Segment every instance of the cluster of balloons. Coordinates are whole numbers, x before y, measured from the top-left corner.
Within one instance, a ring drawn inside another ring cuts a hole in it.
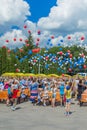
[[[52,64],[57,64],[58,66],[57,70],[59,71],[64,69],[64,71],[67,67],[68,65],[68,71],[71,72],[74,70],[72,69],[78,67],[80,69],[84,68],[85,69],[87,68],[86,64],[85,66],[86,56],[82,53],[83,54],[78,54],[80,55],[76,58],[77,57],[73,57],[73,55],[70,50],[66,50],[68,51],[64,53],[62,50],[62,46],[60,49],[60,51],[55,54],[50,53],[50,54],[44,52],[44,55],[40,55],[39,53],[41,49],[40,48],[40,47],[37,48],[37,47],[33,49],[28,51],[27,55],[24,56],[20,58],[17,55],[16,58],[19,59],[20,64],[21,63],[33,53],[37,55],[34,56],[30,59],[29,60],[30,63],[31,61],[32,65],[36,65],[39,61],[43,61],[45,65],[45,68],[48,69],[54,65]],[[53,41],[55,38],[55,36],[53,35],[51,35],[50,38],[48,38],[46,45],[47,48],[46,49],[47,52],[49,47],[53,47],[52,39]],[[14,37],[13,40],[14,43],[20,41],[18,42],[22,42],[25,43],[26,47],[30,46],[29,42],[28,44],[28,39],[25,39],[21,38],[17,39],[18,38]],[[37,30],[37,33],[38,37],[36,39],[36,46],[39,46],[40,39],[40,37],[39,37],[42,33],[41,34],[41,30]],[[33,33],[31,32],[33,31],[29,30],[27,25],[24,25],[23,27],[28,33],[29,34]],[[61,43],[63,46],[64,40],[62,37],[59,42],[56,44],[59,46],[61,46]],[[84,38],[86,37],[82,36],[81,35],[80,39],[82,42],[86,39]],[[67,40],[70,40],[68,41],[72,40],[72,38],[69,34],[69,36],[67,36]],[[19,50],[21,54],[24,51],[23,48],[21,48]],[[11,41],[8,39],[7,38],[5,42],[8,43]],[[20,68],[19,70],[17,67],[16,72],[20,72]],[[9,49],[6,51],[9,53],[12,51]],[[6,48],[6,46],[2,46],[2,48]]]

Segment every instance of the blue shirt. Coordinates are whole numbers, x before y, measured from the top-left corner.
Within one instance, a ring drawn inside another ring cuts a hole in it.
[[[65,89],[64,85],[62,85],[58,88],[60,88],[60,95],[64,95],[64,87]]]

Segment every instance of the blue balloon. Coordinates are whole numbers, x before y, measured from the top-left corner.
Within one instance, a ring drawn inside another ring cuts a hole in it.
[[[28,58],[28,56],[24,56],[24,59]]]
[[[50,42],[51,40],[49,37],[48,41]]]
[[[15,56],[16,59],[18,59],[18,56]]]
[[[79,66],[79,69],[82,69],[82,66]]]
[[[29,50],[28,53],[30,56],[32,54],[32,50]]]
[[[61,42],[63,42],[62,38],[60,41]]]
[[[62,51],[62,48],[59,48],[60,51]]]
[[[50,52],[49,57],[52,57],[54,55],[51,53]]]
[[[52,42],[51,44],[50,42],[50,46],[53,46]]]
[[[59,44],[58,42],[58,46],[61,46],[60,42]]]
[[[22,58],[18,61],[21,63],[22,63],[24,59]]]
[[[48,69],[49,65],[47,64],[46,63],[45,68]]]

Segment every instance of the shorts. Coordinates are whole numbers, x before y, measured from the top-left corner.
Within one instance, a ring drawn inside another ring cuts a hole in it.
[[[65,97],[64,96],[64,94],[60,94],[61,98]]]
[[[52,98],[56,98],[56,94],[52,94]]]
[[[66,99],[66,103],[71,103],[71,99]]]

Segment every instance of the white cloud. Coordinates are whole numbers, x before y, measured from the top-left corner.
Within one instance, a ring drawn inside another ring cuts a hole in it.
[[[57,31],[64,33],[62,32],[66,32],[85,31],[87,28],[87,14],[86,16],[87,12],[87,0],[57,0],[57,6],[53,6],[51,9],[48,17],[44,17],[40,18],[38,22],[38,26],[44,29],[51,30],[59,30]]]
[[[23,33],[21,30],[13,30],[13,31],[5,33],[4,35],[0,37],[0,46],[6,46],[11,49],[17,47],[22,47],[25,42],[25,38],[26,40],[27,38]],[[14,41],[14,38],[16,38],[16,41]],[[6,42],[7,39],[9,42]],[[19,40],[22,39],[22,41]]]
[[[10,28],[11,28],[12,25],[17,25],[19,26],[24,23],[24,22],[27,18],[27,16],[31,15],[30,10],[29,12],[30,7],[28,3],[26,1],[22,0],[0,0],[0,30],[1,30],[0,32],[4,32],[8,30]]]

